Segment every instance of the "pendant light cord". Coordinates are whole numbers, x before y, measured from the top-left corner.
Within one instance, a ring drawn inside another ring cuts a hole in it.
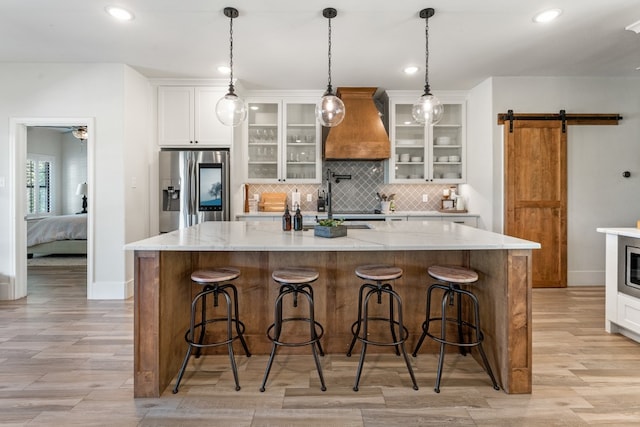
[[[331,18],[328,18],[328,82],[327,93],[332,93],[331,67],[331,61],[332,57],[331,53],[332,49],[332,35]]]
[[[427,16],[425,19],[425,78],[424,95],[430,95],[430,88],[428,76],[429,74],[429,43],[428,45],[429,39],[429,24],[428,26],[429,19]]]
[[[230,43],[230,77],[229,92],[233,94],[234,93],[233,76],[233,17],[230,17],[229,37]]]

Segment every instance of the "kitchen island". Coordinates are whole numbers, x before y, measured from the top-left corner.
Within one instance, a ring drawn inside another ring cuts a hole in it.
[[[184,334],[187,330],[191,300],[199,288],[190,281],[190,273],[198,268],[232,266],[241,269],[242,275],[235,283],[239,290],[240,316],[246,327],[245,336],[253,354],[268,354],[271,345],[265,334],[267,325],[272,322],[273,306],[278,290],[270,275],[274,269],[287,266],[306,266],[316,268],[321,276],[314,284],[316,318],[324,327],[323,347],[327,353],[345,353],[351,338],[351,325],[357,314],[357,292],[360,282],[353,273],[358,264],[391,263],[404,269],[404,276],[393,284],[403,299],[405,324],[410,333],[406,348],[412,349],[420,335],[424,317],[426,288],[433,282],[426,274],[427,266],[434,264],[451,264],[468,266],[477,270],[481,279],[472,287],[480,302],[486,352],[501,387],[508,393],[531,393],[531,250],[540,248],[540,244],[449,222],[434,221],[414,222],[372,222],[369,229],[350,229],[346,237],[327,239],[314,236],[313,230],[283,232],[277,222],[233,222],[208,222],[126,245],[126,249],[134,251],[135,278],[134,305],[134,397],[158,397],[178,372],[185,350]],[[434,343],[426,343],[420,353],[437,352]]]

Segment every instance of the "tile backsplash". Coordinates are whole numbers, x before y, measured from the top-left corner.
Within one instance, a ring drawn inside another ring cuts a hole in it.
[[[323,184],[249,184],[249,191],[250,197],[265,192],[285,192],[287,196],[287,203],[291,204],[290,193],[296,190],[301,193],[301,209],[307,211],[316,211],[317,190],[326,190],[326,172],[328,168],[333,173],[340,175],[351,175],[351,179],[344,179],[337,183],[332,178],[333,211],[337,212],[344,211],[372,211],[379,208],[379,203],[376,199],[376,192],[387,195],[395,194],[395,205],[397,211],[431,211],[439,209],[443,190],[451,187],[451,185],[433,184],[384,184],[384,161],[324,161],[323,166]],[[306,194],[312,194],[313,202],[307,202]],[[423,194],[428,194],[428,202],[422,202]]]

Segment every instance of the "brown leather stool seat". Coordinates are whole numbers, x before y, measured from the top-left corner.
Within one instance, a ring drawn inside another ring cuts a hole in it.
[[[458,346],[462,355],[466,355],[468,348],[477,347],[483,361],[484,366],[492,382],[494,389],[499,390],[498,386],[483,348],[482,343],[484,337],[480,327],[479,305],[477,297],[471,292],[459,286],[476,282],[479,278],[476,271],[464,267],[447,265],[433,265],[428,268],[428,274],[433,278],[443,283],[433,283],[427,290],[426,318],[422,326],[423,332],[412,354],[415,358],[426,336],[428,336],[440,344],[440,349],[436,381],[434,389],[439,394],[445,350],[446,345]],[[431,304],[432,292],[437,289],[442,290],[443,294],[441,302],[441,315],[437,317],[431,317]],[[472,319],[466,321],[463,315],[463,297],[470,304]],[[457,328],[457,340],[447,337],[447,324],[454,324]],[[440,322],[440,332],[429,332],[430,324]],[[447,312],[448,306],[451,310],[455,309],[455,317],[448,317]]]

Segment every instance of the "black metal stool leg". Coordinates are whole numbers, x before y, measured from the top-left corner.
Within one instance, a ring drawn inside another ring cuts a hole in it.
[[[457,294],[456,292],[457,300],[457,320],[458,338],[458,342],[464,343],[463,332],[462,306],[462,295],[459,291]],[[461,355],[466,356],[467,352],[466,346],[459,346],[459,351]],[[452,284],[449,285],[455,289],[460,290],[459,286]],[[451,298],[453,299],[453,294]]]
[[[398,342],[398,340],[395,332],[394,315],[394,300],[393,294],[389,293],[389,305],[390,317],[389,324],[392,338],[393,342]],[[382,289],[386,289],[392,292],[392,288],[390,284],[385,284],[387,285],[382,285]],[[398,345],[394,345],[396,355],[399,356],[400,354],[400,350]],[[404,333],[400,329],[400,334]],[[380,297],[379,302],[380,304]]]
[[[362,370],[365,358],[367,347],[367,343],[366,338],[365,340],[361,340],[362,344],[361,353],[357,370],[356,377],[353,389],[356,393],[359,389],[359,384],[361,377]],[[364,306],[362,315],[363,329],[363,336],[366,337],[368,336],[368,301],[374,290],[369,290],[366,295],[364,301]]]
[[[199,337],[198,344],[202,345],[204,341],[204,338],[206,334],[206,321],[205,323],[206,315],[206,311],[207,295],[208,294],[204,293],[201,299],[201,324],[200,333]],[[198,346],[200,347],[196,347],[195,358],[199,358],[201,354],[202,347]],[[206,292],[210,290],[210,286],[205,286],[202,292]]]
[[[177,378],[176,383],[172,391],[173,394],[177,394],[181,380],[183,376],[189,360],[192,350],[192,346],[190,345],[189,344],[186,354],[179,372]]]
[[[227,305],[227,336],[228,344],[227,342],[228,353],[236,386],[236,391],[239,391],[241,389],[238,376],[237,367],[234,354],[233,347],[233,331],[232,327],[233,319],[233,307],[231,299],[227,291],[223,289],[222,290],[218,289],[217,293],[218,292],[224,295]]]
[[[446,328],[447,324],[446,320],[447,316],[446,313],[447,313],[446,309],[448,300],[453,297],[450,290],[446,290],[442,298],[441,307],[441,333],[440,350],[437,371],[436,383],[434,389],[436,393],[440,393],[440,385],[445,354]]]
[[[285,291],[284,286],[281,286],[278,297],[276,299],[274,313],[274,324],[272,325],[274,329],[274,336],[272,342],[272,347],[268,361],[260,391],[263,392],[265,391],[268,378],[276,353],[279,339],[280,337],[282,325],[282,298],[288,293],[293,292],[289,290]]]
[[[317,344],[322,354],[322,350],[319,344],[319,339],[317,335],[314,311],[314,301],[312,293],[307,293],[309,294],[302,292],[307,298],[309,306],[309,310],[310,322],[309,321],[310,333],[311,339]],[[321,384],[321,391],[326,391],[326,387],[323,374],[321,364],[318,355],[318,351],[316,350],[316,346],[312,343],[311,347],[317,370]]]
[[[235,324],[236,333],[239,339],[247,357],[252,357],[244,338],[244,324],[239,320],[239,316],[238,297],[237,289],[233,284],[229,284],[220,288],[223,289],[229,288],[232,290],[233,294],[234,311],[232,315],[232,319]]]
[[[352,331],[353,337],[346,355],[347,357],[351,357],[352,352],[360,332],[362,320],[362,312],[363,292],[367,285],[365,284],[360,287],[359,291],[358,306],[358,317],[356,321],[352,326]],[[353,326],[357,327],[355,331],[353,331]]]

